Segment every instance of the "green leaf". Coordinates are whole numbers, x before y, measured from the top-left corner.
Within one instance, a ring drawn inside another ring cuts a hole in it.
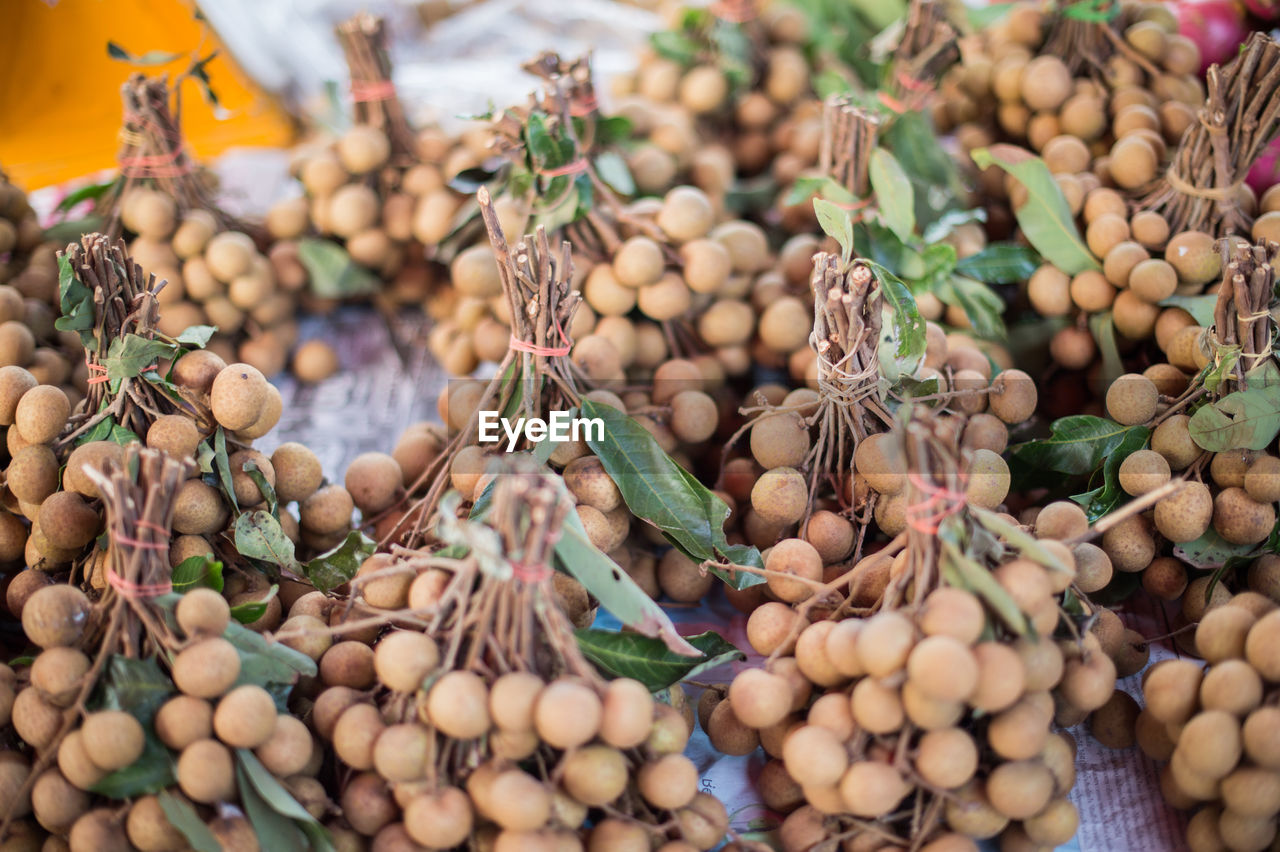
[[[302,572],[319,591],[328,592],[352,579],[363,562],[376,551],[377,543],[358,530],[352,530],[338,546],[312,559],[302,566]]]
[[[138,376],[152,368],[157,360],[171,357],[179,351],[177,346],[158,339],[148,339],[136,334],[128,334],[111,340],[106,358],[102,359],[102,363],[107,369],[108,380],[115,381]]]
[[[209,474],[214,472],[214,468],[215,452],[210,441],[207,439],[200,442],[197,448],[196,455],[196,459],[199,469],[202,474]]]
[[[240,801],[257,838],[259,848],[282,852],[307,852],[306,838],[299,826],[292,820],[276,811],[257,790],[242,762],[238,760],[236,768],[237,783]],[[236,750],[238,755],[243,750]]]
[[[631,678],[642,683],[652,692],[667,688],[685,679],[728,662],[746,660],[746,655],[718,634],[711,631],[687,638],[689,643],[699,651],[698,656],[692,657],[675,654],[659,639],[636,634],[595,629],[580,629],[575,631],[579,647],[585,656],[607,676]]]
[[[160,669],[155,657],[136,659],[114,654],[107,661],[87,705],[92,711],[107,710],[124,711],[133,716],[143,725],[146,737],[142,756],[132,764],[107,775],[93,787],[93,791],[112,798],[126,798],[161,790],[175,782],[173,761],[169,752],[157,739],[152,728],[152,720],[159,707],[176,692],[171,679]]]
[[[601,419],[605,423],[601,440],[588,440],[589,445],[619,489],[631,513],[657,527],[669,541],[696,562],[720,561],[723,557],[734,563],[760,568],[763,564],[759,553],[754,547],[730,546],[725,538],[724,525],[729,513],[728,505],[672,460],[659,446],[651,434],[627,415],[610,406],[583,398],[581,411],[584,417]],[[744,588],[763,581],[758,575],[736,572],[732,576],[718,568],[712,571],[735,588]]]
[[[1215,394],[1220,386],[1229,378],[1233,377],[1241,352],[1241,346],[1233,344],[1234,345],[1217,345],[1213,366],[1205,371],[1203,379],[1203,386],[1211,394]]]
[[[1177,307],[1185,311],[1191,315],[1198,325],[1206,328],[1214,325],[1214,313],[1219,298],[1216,294],[1194,296],[1174,295],[1161,300],[1158,304],[1162,306]]]
[[[911,182],[896,158],[886,148],[874,148],[870,158],[869,173],[870,181],[875,193],[877,206],[881,221],[904,242],[909,241],[914,233],[916,220]]]
[[[981,281],[961,275],[955,275],[949,282],[951,291],[978,336],[985,339],[1002,340],[1008,335],[1002,316],[1005,306],[1004,300],[994,291]]]
[[[214,559],[207,555],[196,555],[186,559],[173,569],[172,580],[173,591],[182,594],[194,588],[210,588],[221,593],[224,585],[222,573],[223,566],[221,562]]]
[[[915,215],[918,224],[927,233],[926,242],[930,243],[942,237],[961,221],[971,221],[981,214],[963,209],[961,199],[968,195],[953,157],[939,143],[940,136],[929,117],[919,110],[897,115],[880,134],[881,144],[893,153],[912,183]]]
[[[235,511],[239,508],[235,493],[229,459],[226,447],[226,436],[222,426],[217,426],[214,432],[213,439],[213,464],[224,494]]]
[[[626,196],[634,195],[636,191],[634,180],[624,158],[618,152],[608,151],[595,156],[594,164],[598,177],[619,195]]]
[[[97,340],[89,331],[94,327],[94,307],[92,290],[80,281],[72,268],[69,258],[65,254],[58,257],[59,279],[59,291],[61,316],[55,320],[55,326],[58,330],[79,332],[81,340],[87,351],[97,352]]]
[[[224,852],[221,844],[189,803],[166,790],[160,792],[157,798],[168,821],[181,833],[195,852]]]
[[[847,264],[852,256],[854,240],[852,220],[848,212],[833,202],[820,198],[815,198],[813,203],[816,216],[820,226],[826,234],[836,240],[841,247],[843,260]]]
[[[133,715],[145,724],[149,723],[156,710],[176,691],[171,679],[161,671],[155,658],[131,658],[113,653],[105,665],[88,704],[92,710],[123,710]]]
[[[902,280],[880,264],[870,261],[864,261],[878,281],[885,306],[891,317],[890,329],[896,346],[893,351],[894,357],[899,361],[913,362],[923,358],[926,344],[925,322],[920,315],[914,298]],[[906,369],[901,372],[913,372],[913,369]]]
[[[598,117],[595,122],[595,147],[599,150],[626,143],[631,137],[633,132],[632,122],[627,117],[615,115]]]
[[[197,325],[186,328],[175,340],[177,344],[192,348],[204,348],[217,330],[217,326],[203,325]]]
[[[1051,425],[1051,437],[1016,445],[1012,450],[1013,457],[1035,468],[1045,469],[1067,474],[1085,475],[1095,470],[1107,455],[1116,451],[1133,427],[1126,427],[1107,419],[1090,415],[1074,415],[1055,420]]]
[[[1280,433],[1280,370],[1272,359],[1246,372],[1246,389],[1231,393],[1214,403],[1202,406],[1191,417],[1188,428],[1194,442],[1203,449],[1213,452],[1223,452],[1235,449],[1264,450]]]
[[[569,512],[553,550],[558,569],[578,580],[603,608],[628,627],[647,637],[655,637],[670,651],[684,658],[697,650],[677,633],[666,612],[652,599],[609,557],[592,544],[577,513]]]
[[[248,460],[242,466],[242,472],[247,474],[257,487],[264,498],[268,512],[274,516],[278,516],[278,499],[274,488],[257,466],[253,460]]]
[[[1102,358],[1100,381],[1107,387],[1126,372],[1119,351],[1112,312],[1110,310],[1089,316],[1089,327]]]
[[[117,184],[120,179],[118,176],[103,182],[87,184],[70,193],[61,200],[55,208],[55,212],[66,213],[84,201],[97,200],[111,191]]]
[[[1028,280],[1042,262],[1039,255],[1030,247],[1012,243],[992,243],[979,252],[957,261],[955,271],[960,274],[988,283],[1011,284]]]
[[[273,584],[266,595],[259,600],[247,601],[231,606],[230,611],[231,617],[241,624],[251,624],[261,619],[266,612],[270,601],[277,595],[279,588],[277,584]]]
[[[1016,4],[1012,2],[1000,2],[982,6],[971,6],[966,4],[964,8],[965,17],[970,27],[976,30],[983,30],[1004,19]]]
[[[985,168],[995,165],[1009,173],[1025,187],[1028,199],[1014,211],[1018,222],[1027,239],[1044,258],[1069,275],[1101,267],[1080,236],[1074,218],[1058,185],[1042,160],[1037,157],[1025,157],[1025,150],[1010,145],[999,144],[971,151],[971,156],[980,167]]]
[[[234,540],[237,551],[244,556],[265,561],[287,569],[292,569],[296,564],[294,544],[283,531],[278,520],[263,509],[242,513],[236,520],[234,526]]]
[[[370,294],[377,291],[379,284],[377,277],[368,270],[352,260],[345,249],[332,241],[304,236],[298,243],[298,259],[308,273],[310,290],[317,297],[329,299],[344,299]]]
[[[829,176],[802,175],[797,177],[784,199],[783,203],[788,206],[804,203],[815,196],[845,204],[852,204],[857,200],[846,188],[837,183]]]
[[[1253,551],[1258,545],[1243,545],[1233,544],[1224,540],[1211,524],[1204,534],[1196,540],[1175,545],[1173,555],[1195,568],[1203,570],[1212,570],[1220,568],[1233,558],[1243,556]]]
[[[697,60],[701,49],[698,44],[682,32],[672,31],[660,31],[650,35],[650,42],[654,50],[659,56],[677,63],[683,67],[692,66]]]
[[[132,54],[116,43],[109,40],[107,44],[108,55],[111,59],[139,66],[153,66],[167,64],[182,58],[182,53],[173,53],[154,50],[138,55]]]
[[[308,848],[322,852],[331,852],[334,848],[328,832],[293,796],[270,771],[264,767],[253,752],[245,749],[236,749],[237,766],[242,782],[246,781],[264,804],[278,815],[290,821],[305,834],[309,842]],[[264,850],[276,847],[263,845]]]

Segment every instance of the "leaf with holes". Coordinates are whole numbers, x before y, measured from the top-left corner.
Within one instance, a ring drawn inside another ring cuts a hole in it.
[[[1202,406],[1191,417],[1187,426],[1192,438],[1199,447],[1211,452],[1224,452],[1236,449],[1263,450],[1280,434],[1280,370],[1272,359],[1246,372],[1246,389],[1231,393],[1214,403]]]
[[[376,551],[376,542],[358,530],[352,530],[339,545],[305,563],[302,567],[302,572],[318,590],[327,592],[351,580],[365,560]]]
[[[260,509],[240,514],[233,525],[236,550],[242,555],[254,559],[262,560],[286,569],[291,570],[296,564],[295,551],[293,543],[284,532],[279,521],[268,512]]]

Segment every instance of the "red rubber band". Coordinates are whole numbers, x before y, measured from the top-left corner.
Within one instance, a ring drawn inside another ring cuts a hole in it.
[[[130,178],[158,178],[179,177],[190,173],[194,168],[195,164],[193,160],[187,158],[180,163],[174,162],[185,153],[183,147],[179,146],[172,151],[164,154],[127,157],[120,158],[119,163],[123,174]]]
[[[590,115],[598,111],[598,102],[593,93],[585,97],[574,99],[570,104],[569,110],[571,115],[577,117],[582,117]]]
[[[572,343],[556,318],[554,323],[555,328],[564,344],[563,346],[553,347],[543,347],[516,337],[513,332],[509,338],[509,348],[513,350],[548,357],[562,357],[570,354]]]
[[[123,597],[131,599],[158,597],[172,592],[172,583],[168,581],[156,584],[137,584],[120,577],[112,568],[107,567],[107,578],[110,585]]]
[[[521,562],[511,562],[513,578],[528,583],[536,583],[544,581],[551,577],[553,571],[544,564],[537,565]]]
[[[583,158],[560,167],[549,169],[540,169],[538,173],[543,176],[552,178],[577,174],[584,172],[588,167],[587,159]]]
[[[908,478],[912,485],[927,495],[924,500],[907,506],[905,510],[907,523],[914,529],[928,535],[936,534],[942,522],[947,518],[957,513],[965,504],[967,496],[965,492],[952,490],[945,487],[936,485],[917,473],[908,473]]]
[[[108,368],[100,364],[94,363],[89,360],[89,353],[86,349],[85,356],[85,364],[90,373],[94,373],[99,374],[90,376],[87,380],[87,384],[92,385],[104,383],[109,381],[108,374]]]
[[[146,542],[120,534],[113,535],[114,541],[128,546],[144,549],[159,550],[165,550],[169,548],[168,542]]]
[[[395,84],[388,80],[368,81],[352,79],[350,89],[354,101],[361,102],[383,101],[392,99],[396,94]]]
[[[908,111],[907,106],[897,99],[885,92],[879,92],[878,97],[882,104],[892,111],[898,114],[902,114]]]
[[[930,92],[933,88],[929,83],[917,79],[908,74],[904,71],[900,71],[897,76],[897,80],[906,90],[917,92]]]

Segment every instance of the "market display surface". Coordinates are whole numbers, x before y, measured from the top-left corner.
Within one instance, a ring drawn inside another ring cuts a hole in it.
[[[0,186],[0,850],[483,850],[495,852],[963,852],[967,850],[1269,850],[1280,844],[1280,377],[1276,269],[1280,247],[1280,57],[1269,4],[1104,2],[994,4],[719,0],[707,8],[669,8],[630,72],[599,76],[590,57],[531,50],[510,63],[532,94],[461,122],[414,126],[422,111],[396,86],[388,22],[360,13],[333,33],[349,68],[349,124],[311,130],[287,158],[259,158],[242,178],[269,196],[256,216],[183,141],[184,85],[217,93],[198,54],[183,77],[148,76],[147,58],[112,49],[139,68],[123,87],[118,173],[70,188],[51,215],[7,179]]]

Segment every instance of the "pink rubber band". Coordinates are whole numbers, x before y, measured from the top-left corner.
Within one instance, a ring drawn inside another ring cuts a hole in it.
[[[717,0],[708,7],[714,16],[730,23],[744,23],[754,19],[757,15],[756,4],[751,0]]]
[[[584,158],[572,162],[566,165],[556,168],[539,170],[540,175],[551,178],[577,174],[584,172],[588,167],[588,161]]]
[[[172,584],[168,581],[156,584],[137,584],[120,577],[112,568],[107,567],[107,578],[110,585],[120,594],[126,598],[132,599],[158,597],[172,592]]]
[[[967,494],[933,484],[917,473],[909,473],[908,478],[912,485],[928,495],[924,500],[906,507],[905,513],[908,524],[914,529],[928,535],[936,534],[941,523],[948,517],[958,512],[965,504]]]
[[[511,562],[513,578],[528,583],[535,583],[545,581],[551,577],[552,571],[545,565],[534,565],[522,562]]]
[[[570,115],[577,117],[583,117],[589,115],[598,111],[598,102],[593,93],[584,98],[574,99],[570,104]]]
[[[350,89],[353,100],[359,102],[386,101],[396,96],[395,85],[389,80],[370,81],[352,80]]]

